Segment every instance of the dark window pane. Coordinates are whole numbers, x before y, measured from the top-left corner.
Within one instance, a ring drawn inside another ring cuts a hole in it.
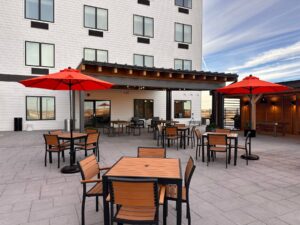
[[[41,14],[40,19],[46,21],[53,22],[53,8],[54,10],[53,5],[53,0],[41,0]]]
[[[24,17],[31,19],[37,19],[38,21],[39,17],[39,0],[26,0],[26,16]]]
[[[45,120],[51,120],[55,119],[55,101],[54,97],[42,97],[42,119]]]
[[[39,120],[41,119],[40,114],[40,98],[38,97],[27,97],[26,100],[26,119],[29,120]]]
[[[85,7],[85,27],[94,28],[96,28],[96,9],[94,7],[86,6]]]
[[[137,117],[145,119],[148,119],[153,117],[153,100],[151,99],[135,99],[134,102],[134,116]]]
[[[188,8],[192,8],[192,0],[185,0],[185,2],[184,6]]]
[[[184,0],[176,0],[175,3],[177,6],[184,6]]]
[[[174,103],[174,117],[177,118],[191,118],[191,101],[189,100],[175,100]]]

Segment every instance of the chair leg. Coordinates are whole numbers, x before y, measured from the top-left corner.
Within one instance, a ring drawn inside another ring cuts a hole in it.
[[[47,165],[47,151],[45,151],[45,155],[44,162],[46,168]]]
[[[197,144],[196,149],[196,161],[198,157],[198,148],[199,146]]]
[[[96,212],[100,211],[99,210],[99,198],[100,197],[96,196]]]
[[[187,204],[187,213],[188,225],[191,225],[191,220],[190,209],[189,202],[185,203]]]
[[[65,162],[65,155],[63,150],[62,153],[63,162]]]
[[[226,170],[228,166],[228,151],[226,149]]]
[[[87,150],[85,150],[85,157],[87,157]]]
[[[58,168],[60,168],[60,152],[58,152]]]
[[[83,195],[82,203],[81,216],[82,221],[82,225],[85,225],[85,196]]]
[[[98,162],[100,162],[100,156],[99,145],[96,150],[97,152]]]
[[[210,158],[210,151],[211,150],[207,149],[207,166],[209,166]]]
[[[49,161],[52,165],[52,152],[49,152]]]
[[[163,206],[163,225],[167,225],[167,204],[168,204],[166,199]]]

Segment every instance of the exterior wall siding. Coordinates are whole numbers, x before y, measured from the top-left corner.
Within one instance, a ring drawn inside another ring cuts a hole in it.
[[[0,58],[0,74],[23,75],[31,75],[31,66],[25,66],[25,41],[31,41],[55,44],[55,67],[48,70],[52,73],[69,66],[76,68],[80,63],[83,57],[83,47],[108,50],[108,61],[112,63],[133,64],[133,54],[154,55],[154,67],[174,68],[174,58],[192,60],[192,70],[201,70],[202,46],[202,0],[193,0],[193,7],[188,14],[178,13],[178,7],[174,5],[174,0],[152,1],[150,6],[140,5],[134,0],[113,1],[109,0],[83,0],[77,1],[67,0],[61,1],[55,0],[54,23],[49,23],[49,31],[30,27],[31,20],[25,19],[24,0],[18,1],[6,1],[0,8],[0,47],[1,51]],[[39,96],[50,95],[57,96],[56,109],[60,107],[60,101],[65,109],[57,113],[57,121],[38,121],[34,123],[34,129],[40,129],[61,128],[62,119],[67,118],[69,114],[63,112],[68,110],[68,92],[52,92],[37,89],[33,91],[22,87],[18,83],[1,82],[1,93],[0,102],[1,108],[8,108],[12,114],[1,109],[1,123],[0,130],[12,130],[11,118],[25,115],[25,96],[32,92]],[[84,4],[108,9],[108,31],[104,31],[104,38],[88,36],[88,28],[84,28]],[[133,14],[135,14],[154,18],[154,38],[150,39],[150,44],[137,43],[137,36],[133,35]],[[175,22],[192,25],[192,43],[187,50],[178,48],[174,36]]]

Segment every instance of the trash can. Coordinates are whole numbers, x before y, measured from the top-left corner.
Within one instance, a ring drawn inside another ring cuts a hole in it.
[[[22,131],[22,118],[18,117],[14,118],[14,131]]]
[[[70,132],[71,128],[70,130],[71,126],[71,120],[69,119],[65,119],[65,130],[66,132]]]

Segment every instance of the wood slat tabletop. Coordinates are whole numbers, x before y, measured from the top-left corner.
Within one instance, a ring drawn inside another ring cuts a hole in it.
[[[223,133],[209,132],[204,132],[206,133],[201,134],[206,137],[207,136],[209,135],[207,134],[221,134],[225,135],[229,138],[238,138],[238,133]]]
[[[71,133],[69,132],[65,132],[58,135],[58,137],[62,139],[71,139]],[[88,135],[85,133],[73,132],[73,139],[82,138]]]
[[[156,158],[144,158],[122,157],[104,176],[125,177],[139,177],[160,178],[177,179],[181,179],[180,160],[178,159],[164,158],[166,159]]]

